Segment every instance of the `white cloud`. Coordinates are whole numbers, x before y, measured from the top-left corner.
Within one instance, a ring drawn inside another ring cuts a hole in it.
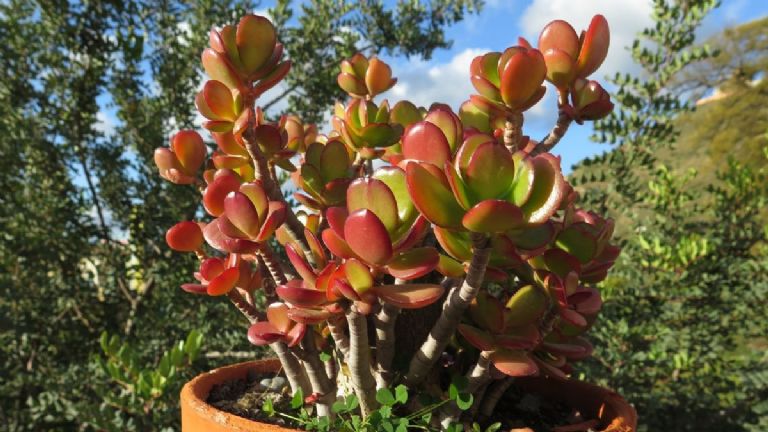
[[[490,50],[475,48],[470,48],[458,53],[446,63],[426,62],[420,59],[413,58],[407,62],[393,65],[394,75],[398,78],[398,82],[395,86],[387,95],[392,103],[406,98],[418,106],[429,107],[432,103],[439,102],[450,105],[454,110],[458,110],[461,103],[468,99],[471,94],[476,93],[469,79],[469,67],[473,58]]]
[[[611,76],[617,72],[629,72],[634,70],[635,66],[630,54],[625,48],[631,46],[636,34],[652,22],[650,16],[652,9],[650,0],[542,0],[533,0],[520,17],[520,25],[529,41],[535,45],[540,31],[550,21],[556,19],[563,19],[571,23],[578,32],[587,28],[592,17],[596,14],[604,14],[609,24],[611,35],[611,42],[607,58],[595,77]]]
[[[98,131],[107,136],[111,135],[114,131],[115,127],[115,118],[109,114],[103,111],[99,111],[96,115],[96,122],[94,127]]]

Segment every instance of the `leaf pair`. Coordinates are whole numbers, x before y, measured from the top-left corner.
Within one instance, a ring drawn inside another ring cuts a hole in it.
[[[610,41],[610,34],[607,20],[601,15],[594,15],[587,30],[582,32],[580,37],[570,24],[561,20],[552,21],[543,29],[539,37],[538,46],[543,55],[547,70],[547,79],[559,88],[564,89],[572,85],[576,78],[586,78],[597,70],[606,58]]]
[[[372,98],[381,93],[385,92],[396,84],[397,79],[392,77],[392,72],[390,66],[376,57],[368,59],[359,52],[350,58],[342,61],[341,66],[341,71],[337,77],[337,82],[339,86],[352,97],[363,98],[367,97]]]
[[[154,153],[154,161],[162,177],[171,182],[177,184],[192,184],[196,182],[196,174],[204,162],[207,155],[207,149],[200,135],[196,132],[192,130],[182,130],[174,135],[171,139],[170,148],[161,147],[156,149]]]

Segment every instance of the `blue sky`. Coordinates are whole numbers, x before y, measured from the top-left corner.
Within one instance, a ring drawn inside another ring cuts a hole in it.
[[[420,105],[428,106],[433,102],[447,103],[455,109],[474,92],[469,80],[468,69],[472,58],[487,51],[498,51],[515,44],[518,36],[524,36],[535,44],[540,28],[553,19],[566,19],[579,31],[585,28],[594,14],[601,13],[607,17],[611,30],[611,47],[604,65],[592,78],[600,79],[617,71],[630,72],[635,68],[625,47],[631,44],[635,34],[650,23],[651,0],[486,0],[486,5],[479,15],[468,16],[465,20],[447,29],[448,38],[454,42],[450,49],[437,51],[429,61],[413,58],[388,58],[399,81],[396,87],[383,96],[391,100],[408,99]],[[707,17],[698,35],[702,39],[732,25],[748,21],[768,14],[768,0],[724,0],[722,6]],[[553,152],[563,157],[563,168],[567,173],[573,164],[586,157],[605,151],[608,147],[589,141],[592,126],[588,123],[582,126],[573,125],[566,137]],[[527,113],[525,133],[537,139],[548,132],[556,117],[556,106],[552,90],[540,104]],[[101,128],[108,132],[116,122],[113,112],[106,107],[100,115]],[[272,6],[273,2],[264,0],[258,13]],[[276,94],[282,90],[278,87],[264,95],[264,100],[270,100],[270,93]],[[108,97],[102,100],[107,105]]]

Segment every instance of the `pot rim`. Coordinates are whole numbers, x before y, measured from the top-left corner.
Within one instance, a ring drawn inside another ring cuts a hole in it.
[[[243,362],[217,368],[199,375],[185,384],[181,392],[182,432],[252,432],[256,431],[275,432],[284,431],[299,432],[303,431],[247,419],[215,408],[206,402],[209,392],[213,386],[222,382],[246,377],[249,370],[256,369],[262,372],[278,372],[281,366],[277,357]],[[516,384],[545,397],[561,401],[603,422],[601,432],[634,432],[637,427],[637,412],[622,396],[612,390],[582,381],[545,377],[516,377]]]

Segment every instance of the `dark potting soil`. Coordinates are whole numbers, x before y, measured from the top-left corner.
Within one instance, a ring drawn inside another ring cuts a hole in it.
[[[500,421],[502,425],[501,431],[505,431],[528,428],[535,432],[592,432],[598,422],[591,419],[584,419],[579,413],[563,403],[553,401],[526,393],[513,385],[500,400],[493,413],[488,424],[492,424]]]
[[[268,415],[262,409],[262,403],[267,398],[272,400],[275,411],[289,414],[292,410],[290,406],[291,396],[287,394],[287,388],[282,391],[272,390],[260,384],[263,379],[270,379],[283,376],[275,373],[256,373],[250,370],[248,376],[244,379],[226,381],[212,387],[206,402],[223,411],[248,419],[285,427],[295,427],[288,419],[275,415]]]
[[[597,422],[583,418],[571,408],[562,403],[555,402],[525,393],[513,385],[499,402],[491,418],[483,422],[485,426],[498,422],[502,424],[500,431],[506,432],[512,430],[540,432],[592,432]],[[207,399],[209,404],[223,411],[248,419],[285,427],[298,428],[296,424],[287,419],[277,415],[271,416],[262,411],[262,404],[265,398],[272,399],[275,412],[291,413],[290,399],[287,388],[283,391],[270,390],[259,383],[264,379],[271,379],[279,375],[273,374],[249,373],[248,378],[229,381],[216,385],[212,388]]]

